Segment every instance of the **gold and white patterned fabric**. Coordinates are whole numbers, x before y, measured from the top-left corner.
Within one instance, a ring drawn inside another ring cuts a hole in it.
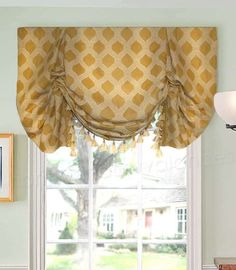
[[[212,116],[213,110],[213,99],[216,89],[216,47],[217,37],[215,28],[153,27],[104,27],[77,28],[73,27],[33,28],[27,27],[18,29],[18,67],[17,106],[21,121],[28,135],[39,147],[43,152],[52,152],[61,146],[73,146],[75,142],[74,135],[73,120],[74,116],[91,133],[109,140],[123,140],[134,137],[138,134],[143,134],[153,120],[154,116],[159,114],[156,143],[162,146],[166,145],[179,148],[187,146],[202,133]]]

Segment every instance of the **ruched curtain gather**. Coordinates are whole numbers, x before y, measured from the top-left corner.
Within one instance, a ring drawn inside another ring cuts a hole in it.
[[[61,146],[75,146],[74,125],[73,117],[77,119],[84,127],[87,132],[108,140],[126,140],[143,134],[156,116],[156,145],[161,146],[169,146],[180,148],[188,145],[201,134],[209,122],[213,112],[213,99],[216,89],[216,47],[217,37],[215,28],[160,27],[119,27],[77,28],[73,27],[65,28],[18,28],[18,67],[17,106],[21,121],[28,135],[38,146],[43,152],[52,152]]]

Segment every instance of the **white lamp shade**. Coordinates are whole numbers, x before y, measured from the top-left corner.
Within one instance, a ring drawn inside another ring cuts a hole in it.
[[[227,92],[223,92],[217,93],[214,97],[214,103],[215,109],[219,116],[224,120],[226,124],[232,125],[236,125],[236,91],[225,91]]]

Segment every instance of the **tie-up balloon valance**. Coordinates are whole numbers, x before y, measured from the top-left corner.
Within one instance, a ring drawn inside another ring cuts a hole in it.
[[[22,123],[28,135],[39,147],[43,152],[52,152],[61,146],[75,147],[74,124],[74,118],[84,127],[85,136],[98,136],[108,140],[124,140],[145,135],[147,130],[154,118],[156,118],[156,134],[155,143],[157,147],[166,145],[178,148],[185,147],[201,134],[211,118],[213,111],[213,97],[216,90],[216,45],[217,37],[215,28],[155,27],[100,27],[96,28],[71,27],[67,28],[57,27],[49,28],[19,28],[18,33],[19,58],[18,63],[17,106]]]

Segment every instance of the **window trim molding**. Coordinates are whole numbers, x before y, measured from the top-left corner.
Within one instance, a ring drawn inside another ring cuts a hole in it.
[[[40,270],[45,269],[45,231],[46,233],[44,216],[45,210],[45,177],[46,173],[45,164],[45,154],[41,152],[33,142],[29,140],[28,145],[28,176],[29,186],[28,190],[29,206],[29,266],[30,270]],[[187,247],[188,256],[187,265],[187,269],[196,270],[202,270],[202,209],[201,198],[202,200],[201,181],[201,138],[197,138],[187,149],[187,179],[193,179],[187,182],[187,205],[188,217],[187,228],[188,232]]]
[[[45,213],[45,177],[46,173],[45,168],[45,154],[40,151],[39,149],[32,141],[28,140],[28,183],[29,213],[29,269],[34,270],[41,270],[45,269],[45,231],[45,221],[44,217]]]
[[[202,269],[202,196],[201,173],[201,167],[202,169],[201,160],[201,138],[199,138],[193,142],[187,150],[187,178],[192,180],[187,182],[187,193],[188,191],[187,200],[187,233],[188,231],[187,248],[188,256],[187,269],[192,270],[198,270]]]

